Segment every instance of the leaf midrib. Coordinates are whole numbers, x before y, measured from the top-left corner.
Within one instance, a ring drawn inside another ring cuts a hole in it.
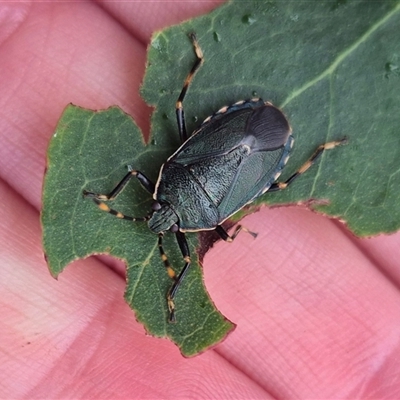
[[[280,108],[283,108],[294,99],[299,96],[305,91],[329,75],[333,73],[336,69],[343,61],[346,58],[359,46],[363,43],[377,30],[383,25],[391,18],[400,10],[400,2],[394,9],[385,16],[379,20],[374,24],[356,41],[346,49],[340,53],[328,68],[327,68],[320,74],[296,90],[293,91],[283,102],[280,106]]]

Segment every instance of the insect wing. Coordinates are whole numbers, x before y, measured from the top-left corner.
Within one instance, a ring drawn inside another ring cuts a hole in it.
[[[186,169],[198,184],[198,189],[204,192],[218,210],[220,222],[224,220],[265,191],[275,181],[286,161],[290,147],[288,140],[290,133],[290,126],[281,111],[271,105],[262,103],[262,107],[252,108],[248,107],[212,117],[210,121],[202,126],[190,139],[186,141],[167,162],[171,164],[177,164]]]
[[[183,165],[193,164],[203,160],[216,158],[229,153],[239,145],[243,139],[244,134],[249,117],[252,115],[254,109],[248,108],[213,116],[210,121],[204,124],[196,131],[191,136],[168,160],[176,162]]]
[[[285,146],[274,150],[257,152],[249,155],[241,164],[228,190],[218,208],[221,222],[246,205],[267,191],[272,184],[276,181],[287,161],[293,140],[292,136],[289,136],[288,140]]]
[[[267,105],[264,107],[255,109],[247,122],[245,134],[241,144],[248,150],[248,156],[243,158],[232,181],[230,186],[218,208],[221,220],[224,220],[260,195],[265,192],[278,177],[288,158],[292,144],[291,129],[287,120],[281,111],[272,105]]]
[[[250,108],[237,110],[230,114],[220,114],[204,125],[168,160],[168,164],[178,164],[187,170],[198,185],[198,194],[202,190],[214,205],[216,209],[223,200],[231,185],[244,158],[248,157],[248,147],[242,145],[245,135],[246,126],[254,110]]]

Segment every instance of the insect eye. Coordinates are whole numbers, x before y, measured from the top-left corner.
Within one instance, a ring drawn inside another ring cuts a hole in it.
[[[159,202],[155,201],[156,202],[153,202],[152,206],[152,210],[155,211],[157,211],[161,209],[161,206]]]
[[[170,231],[174,233],[178,232],[179,228],[177,224],[173,224],[170,229]]]

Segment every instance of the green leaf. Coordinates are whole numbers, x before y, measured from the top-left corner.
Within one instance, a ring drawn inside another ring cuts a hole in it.
[[[215,309],[203,285],[201,271],[195,251],[197,238],[195,234],[188,235],[193,262],[186,278],[187,285],[183,285],[176,297],[178,323],[168,323],[166,295],[171,284],[160,257],[158,247],[158,237],[151,232],[145,223],[123,221],[99,210],[90,199],[84,199],[82,194],[84,189],[102,193],[109,193],[126,173],[126,167],[129,163],[141,170],[148,172],[149,178],[155,181],[161,164],[173,150],[170,146],[145,145],[137,127],[131,118],[116,107],[100,112],[86,110],[70,105],[65,110],[51,141],[48,152],[48,167],[44,185],[42,218],[44,247],[51,274],[56,277],[72,261],[94,254],[109,254],[124,261],[127,266],[127,286],[124,298],[136,313],[136,317],[152,335],[169,338],[177,344],[184,355],[189,356],[196,354],[222,340],[234,326]],[[113,203],[113,208],[132,216],[146,216],[151,209],[151,196],[136,182],[132,182]],[[182,257],[172,235],[165,235],[164,245],[172,266],[183,266]]]
[[[148,54],[148,64],[142,94],[147,102],[157,106],[152,118],[153,131],[173,132],[172,141],[177,144],[173,105],[179,93],[184,79],[194,60],[187,33],[195,31],[204,54],[205,62],[195,77],[184,103],[189,131],[193,130],[200,121],[220,108],[239,100],[258,96],[282,108],[291,123],[295,140],[293,151],[281,179],[286,179],[300,167],[321,143],[348,137],[348,145],[324,153],[319,162],[285,191],[265,194],[256,204],[283,204],[304,202],[315,210],[340,218],[357,235],[364,236],[397,231],[400,226],[400,205],[399,199],[400,177],[400,62],[399,31],[400,9],[399,1],[372,2],[368,1],[238,1],[223,6],[208,15],[165,30],[154,35]]]
[[[51,272],[55,277],[72,261],[94,254],[107,253],[126,261],[128,281],[125,298],[151,335],[171,338],[186,356],[194,355],[222,340],[233,327],[214,307],[205,290],[196,250],[199,246],[196,234],[188,235],[193,264],[176,298],[177,324],[168,324],[166,294],[171,284],[159,256],[156,235],[152,234],[145,223],[122,221],[103,212],[82,196],[83,189],[107,194],[126,174],[126,165],[132,165],[156,182],[160,166],[179,146],[174,106],[186,77],[196,59],[187,33],[195,31],[206,60],[192,82],[184,102],[189,133],[205,118],[223,106],[243,99],[259,96],[282,108],[294,129],[295,146],[281,179],[287,178],[307,160],[320,143],[348,137],[348,145],[325,152],[316,164],[284,191],[264,194],[255,204],[307,203],[314,209],[342,220],[359,236],[399,230],[400,220],[399,187],[400,114],[398,108],[400,97],[400,54],[398,28],[400,6],[398,1],[374,2],[337,0],[333,1],[236,1],[225,5],[207,15],[155,34],[149,48],[147,69],[142,91],[145,100],[156,107],[152,117],[152,137],[147,146],[132,119],[116,107],[98,113],[69,105],[60,120],[49,147],[47,172],[44,185],[42,218],[44,246]],[[136,182],[132,182],[112,204],[113,208],[131,216],[146,216],[151,208],[151,196]],[[177,271],[184,263],[173,236],[166,234],[164,246],[172,265]]]

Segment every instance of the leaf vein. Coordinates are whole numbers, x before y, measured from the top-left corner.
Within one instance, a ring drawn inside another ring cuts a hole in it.
[[[288,103],[300,95],[305,91],[316,84],[323,79],[328,76],[332,74],[341,63],[363,43],[376,31],[398,12],[400,11],[400,2],[394,9],[374,24],[356,41],[341,53],[338,56],[327,69],[313,79],[306,83],[301,87],[291,93],[283,102],[280,107],[284,108]]]

